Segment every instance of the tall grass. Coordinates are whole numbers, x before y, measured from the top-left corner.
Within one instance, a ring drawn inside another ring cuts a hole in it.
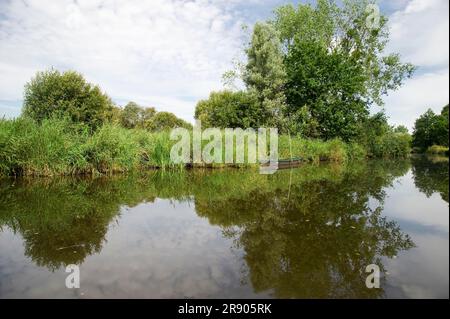
[[[20,118],[12,120],[0,120],[0,175],[20,175],[41,176],[87,174],[111,174],[117,172],[126,172],[140,169],[182,167],[182,165],[173,163],[170,158],[170,150],[177,141],[171,141],[169,132],[164,132],[151,133],[142,129],[127,129],[115,124],[105,124],[92,133],[87,126],[73,124],[69,121],[61,119],[48,119],[39,124],[27,118]],[[404,142],[395,138],[375,143],[376,147],[372,147],[369,153],[361,145],[354,143],[345,143],[339,139],[326,141],[307,139],[297,136],[290,137],[283,135],[279,137],[279,158],[301,158],[307,162],[318,163],[322,161],[327,161],[339,163],[363,159],[367,156],[378,156],[382,157],[388,153],[397,155],[404,154],[407,149]],[[222,166],[224,164],[212,164],[211,166]],[[234,155],[241,151],[234,149]],[[192,159],[192,144],[191,146],[191,161]],[[204,146],[207,141],[201,142]],[[248,163],[240,166],[249,166]]]

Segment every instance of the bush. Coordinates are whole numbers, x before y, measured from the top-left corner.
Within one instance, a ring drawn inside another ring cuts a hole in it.
[[[370,157],[387,158],[403,158],[408,156],[411,152],[411,136],[406,133],[395,133],[390,131],[382,135],[374,138],[368,146],[368,154]]]
[[[448,147],[444,146],[437,145],[433,145],[428,148],[426,152],[429,154],[444,155],[448,155],[449,149]]]
[[[56,70],[49,70],[44,72],[38,72],[30,82],[25,85],[23,114],[35,120],[39,123],[46,119],[57,116],[62,117],[66,117],[77,123],[81,122],[93,128],[97,127],[108,120],[111,116],[113,104],[108,96],[101,91],[99,87],[86,82],[82,75],[73,71],[69,71],[61,73]]]
[[[222,91],[218,92],[212,92],[208,99],[199,101],[195,110],[195,118],[202,121],[202,127],[208,127],[231,128],[257,128],[265,124],[267,115],[259,105],[255,95],[242,91],[235,92],[229,91]]]

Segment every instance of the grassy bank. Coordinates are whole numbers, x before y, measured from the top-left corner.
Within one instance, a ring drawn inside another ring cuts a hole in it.
[[[54,119],[44,120],[40,125],[32,120],[24,118],[12,120],[0,120],[0,175],[50,176],[55,175],[99,174],[109,174],[117,172],[124,172],[141,169],[180,167],[170,160],[170,151],[176,140],[171,142],[169,132],[163,132],[151,133],[142,129],[128,129],[112,124],[105,124],[94,132],[90,131],[88,127],[82,125],[72,124],[63,120]],[[320,161],[343,162],[359,159],[364,159],[368,154],[367,148],[355,143],[345,143],[338,139],[326,141],[305,139],[297,137],[280,136],[279,141],[279,158],[302,157],[307,161],[316,163]],[[408,154],[400,154],[396,151],[388,155],[399,157]]]

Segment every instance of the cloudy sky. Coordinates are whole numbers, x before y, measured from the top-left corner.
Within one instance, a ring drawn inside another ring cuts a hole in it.
[[[241,24],[251,24],[258,20],[266,19],[277,5],[292,2],[280,0],[142,0],[0,0],[0,116],[14,117],[20,114],[24,84],[38,71],[53,67],[60,70],[74,69],[84,74],[88,81],[99,84],[113,99],[117,104],[122,105],[131,100],[145,106],[155,106],[157,110],[169,111],[191,122],[196,102],[208,96],[210,91],[222,89],[221,76],[224,71],[230,69],[231,62],[240,52],[244,36],[241,30]],[[420,67],[414,76],[398,91],[385,98],[385,108],[392,124],[405,124],[411,128],[415,119],[429,107],[438,112],[449,100],[449,0],[379,0],[380,9],[390,17],[391,41],[387,51],[400,52],[404,59]]]

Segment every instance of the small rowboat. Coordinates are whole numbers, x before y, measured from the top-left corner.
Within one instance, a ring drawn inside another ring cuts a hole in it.
[[[292,167],[296,167],[303,163],[305,159],[298,157],[294,158],[284,159],[279,159],[278,162],[278,169],[288,168]],[[271,164],[269,163],[265,163],[260,166],[268,166]]]

